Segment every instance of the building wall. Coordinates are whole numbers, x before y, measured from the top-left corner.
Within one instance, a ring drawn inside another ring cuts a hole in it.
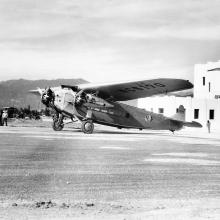
[[[219,87],[220,79],[220,61],[214,63],[212,62],[210,62],[206,64],[196,64],[194,70],[194,97],[196,98],[209,99],[213,99],[220,98],[220,85]]]
[[[220,130],[220,99],[202,99],[187,97],[176,97],[173,96],[169,97],[151,97],[140,99],[138,101],[138,107],[143,108],[149,111],[153,111],[155,113],[159,113],[159,108],[163,108],[164,109],[164,113],[162,113],[166,116],[171,117],[176,113],[176,109],[181,105],[183,105],[185,109],[185,120],[190,122],[192,121],[196,121],[202,124],[205,130],[206,128],[206,124],[207,120],[210,120],[212,129],[216,130]],[[209,117],[209,113],[210,109],[214,109],[214,119],[210,119]],[[194,119],[194,113],[195,109],[199,109],[199,115],[198,119]]]

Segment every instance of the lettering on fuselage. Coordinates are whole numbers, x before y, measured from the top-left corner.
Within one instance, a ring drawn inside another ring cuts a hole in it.
[[[167,86],[161,83],[157,83],[149,84],[140,83],[135,86],[127,87],[128,88],[119,89],[119,91],[124,93],[133,92],[144,90],[147,90],[159,88],[165,87]]]
[[[118,116],[122,116],[124,114],[122,112],[115,110],[117,111],[110,109],[106,109],[95,107],[88,107],[88,110],[97,111],[95,112],[100,112],[112,115]]]
[[[114,115],[114,112],[111,110],[104,109],[95,107],[88,107],[88,109],[95,111],[109,114]]]

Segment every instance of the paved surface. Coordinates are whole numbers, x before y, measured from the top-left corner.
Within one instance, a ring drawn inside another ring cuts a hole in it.
[[[213,219],[220,219],[220,138],[219,134],[208,135],[204,133],[182,131],[174,135],[168,132],[160,132],[142,131],[142,132],[111,129],[101,130],[105,127],[99,128],[94,134],[86,135],[77,130],[66,129],[61,132],[55,132],[48,128],[36,128],[0,127],[0,218],[5,219],[110,219]]]

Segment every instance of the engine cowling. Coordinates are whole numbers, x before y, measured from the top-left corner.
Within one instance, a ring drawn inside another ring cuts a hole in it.
[[[55,95],[53,91],[51,90],[53,89],[48,88],[46,89],[45,89],[41,96],[41,102],[48,107],[52,107],[53,104],[54,106]]]

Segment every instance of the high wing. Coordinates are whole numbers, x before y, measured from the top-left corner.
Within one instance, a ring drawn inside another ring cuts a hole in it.
[[[125,101],[134,99],[147,97],[159,94],[162,94],[177,91],[189,89],[193,87],[193,86],[189,81],[180,79],[159,78],[157,79],[146,80],[138,81],[133,81],[117,83],[94,84],[85,84],[79,85],[79,88],[83,90],[87,93],[96,93],[99,97],[107,100],[120,101]]]
[[[164,96],[164,95],[168,96],[183,97],[193,97],[194,91],[193,93],[193,88],[189,89],[181,91],[170,92],[166,94],[162,94],[158,96]]]

